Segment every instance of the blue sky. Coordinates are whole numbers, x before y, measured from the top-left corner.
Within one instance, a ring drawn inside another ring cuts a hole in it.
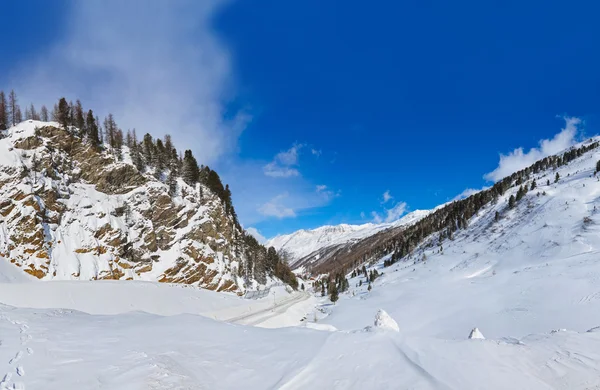
[[[410,210],[430,208],[453,198],[465,190],[491,185],[493,179],[585,136],[598,133],[600,102],[600,25],[596,20],[600,7],[596,2],[531,1],[527,2],[435,1],[266,1],[91,1],[81,2],[40,0],[4,3],[4,31],[14,32],[4,40],[0,65],[0,89],[16,88],[22,103],[50,104],[64,94],[102,113],[113,112],[120,126],[159,136],[169,131],[181,148],[190,146],[201,161],[213,166],[231,186],[236,207],[243,225],[256,228],[265,236],[335,223],[360,223],[393,219]]]

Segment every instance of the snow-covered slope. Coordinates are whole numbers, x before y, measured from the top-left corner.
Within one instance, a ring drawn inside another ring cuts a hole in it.
[[[583,332],[600,324],[600,263],[597,259],[600,251],[600,180],[594,173],[600,154],[599,147],[562,166],[534,174],[527,183],[536,180],[537,188],[526,193],[511,210],[508,199],[517,193],[519,186],[511,188],[495,202],[487,204],[468,222],[468,226],[440,242],[438,233],[429,236],[407,257],[388,267],[383,263],[391,258],[391,252],[370,266],[384,275],[374,280],[372,292],[367,291],[368,283],[363,275],[350,279],[350,296],[343,295],[332,315],[323,321],[340,329],[354,329],[362,324],[361,318],[369,315],[374,307],[382,307],[397,321],[405,334],[445,338],[462,338],[476,326],[487,338],[522,337],[531,333],[541,333],[560,328]],[[554,183],[557,172],[561,178]]]
[[[265,246],[273,246],[276,250],[284,249],[291,255],[293,259],[298,259],[302,258],[327,247],[357,241],[370,236],[387,229],[411,224],[423,217],[429,214],[430,210],[416,210],[393,222],[377,224],[369,223],[358,225],[345,224],[324,226],[310,230],[300,230],[290,234],[284,235],[279,235],[267,241]]]
[[[222,200],[206,186],[198,183],[193,187],[177,178],[175,193],[171,193],[168,185],[154,178],[162,175],[151,171],[139,172],[131,162],[128,147],[123,147],[123,159],[119,160],[108,150],[97,150],[76,135],[76,129],[64,130],[56,124],[29,120],[6,131],[0,141],[0,262],[9,262],[29,274],[43,280],[96,279],[127,279],[191,284],[214,290],[238,292],[268,282],[269,272],[258,271],[256,254],[249,255],[250,248],[245,241],[245,235]],[[255,267],[246,266],[250,256]]]

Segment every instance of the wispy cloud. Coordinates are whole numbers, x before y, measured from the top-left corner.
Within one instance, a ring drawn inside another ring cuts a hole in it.
[[[526,154],[522,147],[516,149],[506,155],[500,153],[500,159],[498,167],[495,170],[484,175],[484,179],[495,182],[507,176],[532,164],[536,161],[543,158],[557,153],[575,144],[577,140],[578,131],[578,127],[581,123],[581,119],[574,117],[564,117],[565,123],[565,127],[551,139],[544,139],[539,142],[539,147],[530,149]]]
[[[244,229],[260,243],[262,243],[266,242],[266,238],[261,234],[259,230],[253,227],[247,227],[249,228]]]
[[[330,189],[325,185],[317,185],[316,187],[316,191],[324,200],[328,202],[333,199],[341,195],[341,191],[337,190],[339,191],[336,192]]]
[[[291,208],[284,205],[284,201],[290,196],[287,192],[276,196],[260,207],[258,211],[265,216],[279,218],[279,219],[291,217],[296,217],[295,211]]]
[[[312,148],[314,149],[311,149],[312,156],[313,155],[317,157],[321,156],[322,152],[323,151],[319,150]]]
[[[489,188],[490,187],[484,187],[480,189],[467,188],[459,194],[450,200],[454,201],[467,198],[483,190],[485,190]]]
[[[300,150],[305,146],[302,144],[295,144],[289,149],[278,153],[273,160],[264,166],[263,169],[264,174],[271,177],[280,178],[287,178],[301,175],[299,172],[294,166],[298,165],[299,156]]]
[[[93,108],[101,117],[111,111],[123,129],[136,127],[138,134],[147,132],[161,137],[167,132],[172,134],[177,145],[192,148],[200,162],[212,164],[226,153],[235,149],[238,137],[252,117],[248,112],[227,113],[227,104],[235,94],[230,56],[212,28],[212,18],[227,0],[182,1],[174,3],[160,0],[138,1],[115,1],[87,0],[69,2],[65,32],[61,39],[32,59],[16,65],[11,78],[22,102],[53,105],[62,95],[74,100],[80,98],[86,108]]]
[[[382,198],[382,204],[384,204],[393,199],[393,196],[391,195],[389,190],[386,190],[383,195]]]
[[[292,177],[299,176],[299,172],[296,168],[292,168],[285,166],[278,165],[276,162],[270,162],[263,167],[264,175],[277,178],[287,178]]]
[[[371,215],[375,223],[392,222],[400,218],[407,210],[408,206],[406,202],[399,202],[389,209],[385,209],[383,213],[379,213],[375,211],[372,212]]]

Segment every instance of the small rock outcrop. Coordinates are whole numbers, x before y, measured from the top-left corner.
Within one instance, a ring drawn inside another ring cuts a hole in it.
[[[485,339],[485,338],[481,332],[476,326],[475,328],[473,328],[468,337],[470,339]]]

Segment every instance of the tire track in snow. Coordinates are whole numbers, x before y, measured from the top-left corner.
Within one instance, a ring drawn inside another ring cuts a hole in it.
[[[578,303],[581,304],[586,304],[591,303],[600,299],[600,292],[596,292],[585,296],[580,299]]]

